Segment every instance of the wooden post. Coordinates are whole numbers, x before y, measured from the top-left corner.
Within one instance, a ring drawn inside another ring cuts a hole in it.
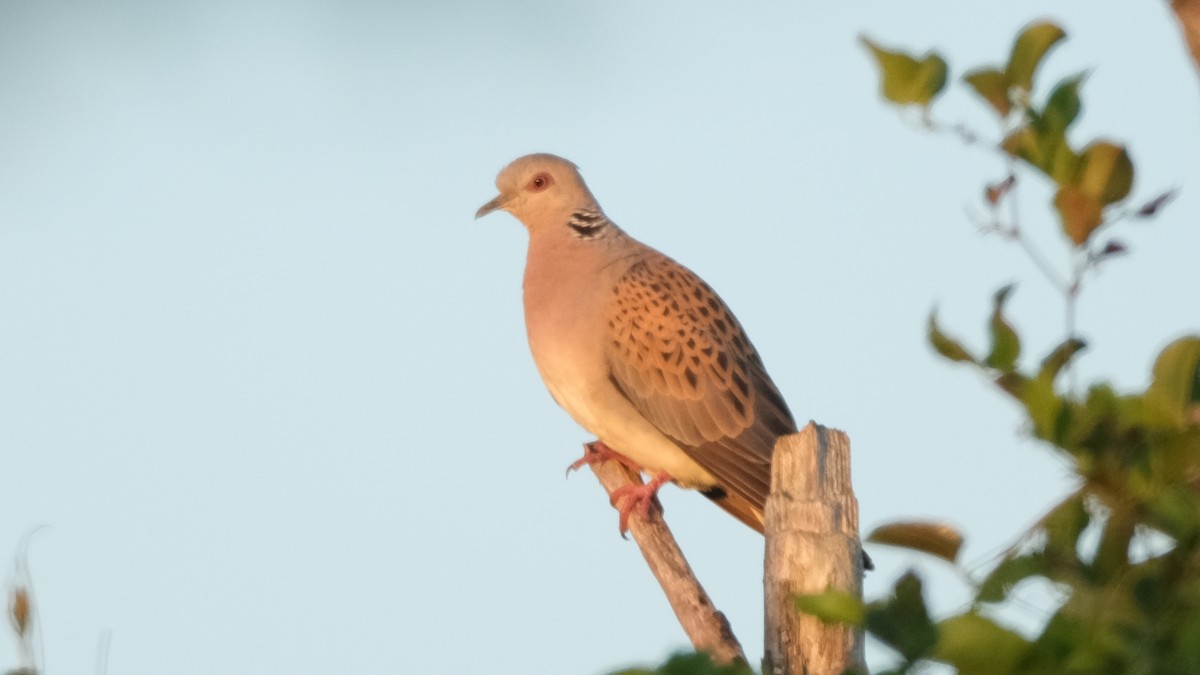
[[[764,675],[816,675],[839,674],[853,666],[865,671],[862,632],[839,625],[828,625],[795,609],[792,599],[795,595],[837,589],[862,597],[863,558],[858,533],[857,503],[851,486],[849,439],[844,433],[811,423],[798,433],[778,439],[772,461],[771,490],[765,508],[766,553],[764,574],[766,623]]]

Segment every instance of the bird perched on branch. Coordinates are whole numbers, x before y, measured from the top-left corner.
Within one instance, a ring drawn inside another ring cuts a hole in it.
[[[556,402],[600,441],[575,465],[614,458],[651,475],[648,483],[623,489],[612,496],[621,513],[620,528],[624,532],[630,512],[645,513],[660,486],[668,482],[698,490],[743,522],[762,533],[764,507],[769,488],[771,455],[776,438],[797,431],[792,415],[739,322],[712,288],[683,265],[633,238],[608,219],[572,162],[550,154],[531,154],[511,162],[496,178],[499,195],[479,208],[476,217],[506,209],[528,228],[529,242],[523,286],[527,335],[537,368]]]

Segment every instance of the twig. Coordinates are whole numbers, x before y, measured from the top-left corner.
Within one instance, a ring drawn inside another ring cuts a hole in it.
[[[745,662],[745,655],[724,614],[717,610],[692,571],[687,561],[662,517],[662,509],[658,507],[651,510],[647,519],[636,513],[630,514],[629,529],[651,571],[659,582],[678,620],[696,649],[707,652],[717,663]],[[590,465],[598,480],[610,496],[619,487],[642,484],[641,476],[621,463],[609,461]]]
[[[1008,237],[1018,242],[1030,259],[1049,282],[1053,285],[1069,299],[1072,294],[1072,287],[1078,283],[1077,281],[1069,284],[1061,279],[1051,263],[1023,234],[1015,224],[1005,233]]]
[[[998,144],[992,140],[982,138],[980,134],[969,127],[963,122],[949,123],[933,119],[926,110],[918,121],[918,126],[931,133],[949,135],[954,137],[967,146],[981,146],[994,149]]]
[[[102,632],[98,646],[96,664],[96,675],[107,675],[110,645],[111,641],[111,630],[107,629]]]

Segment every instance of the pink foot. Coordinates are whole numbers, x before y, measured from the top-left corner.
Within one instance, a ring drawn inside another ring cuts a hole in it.
[[[652,508],[661,510],[661,506],[656,498],[657,492],[662,485],[674,479],[665,471],[658,473],[649,483],[623,486],[611,492],[611,503],[619,510],[619,531],[624,538],[628,530],[628,523],[630,515],[636,511],[643,519],[648,519]]]
[[[609,461],[615,461],[638,473],[642,471],[641,467],[625,456],[612,449],[601,441],[598,440],[584,445],[585,451],[583,456],[567,467],[566,474],[579,469],[586,465],[590,466]]]

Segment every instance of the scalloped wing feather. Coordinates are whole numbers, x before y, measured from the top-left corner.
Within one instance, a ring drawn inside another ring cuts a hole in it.
[[[614,286],[608,325],[611,331],[607,357],[613,383],[654,426],[678,443],[699,464],[716,477],[724,489],[739,498],[715,500],[740,519],[761,530],[761,513],[769,486],[771,453],[777,437],[795,431],[794,419],[739,323],[716,293],[690,270],[656,252],[633,263]],[[748,512],[746,502],[760,513]]]

